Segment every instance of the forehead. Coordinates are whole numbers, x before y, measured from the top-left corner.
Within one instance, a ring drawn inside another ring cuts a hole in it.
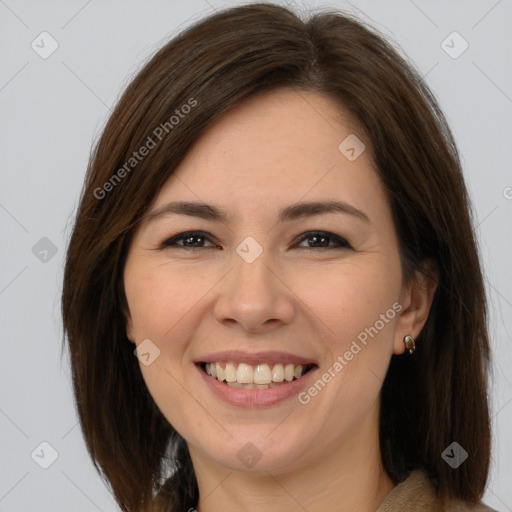
[[[318,93],[290,88],[277,90],[252,98],[235,108],[209,129],[194,145],[173,173],[156,198],[154,208],[176,199],[185,199],[229,206],[239,213],[255,214],[271,210],[273,203],[280,206],[301,200],[344,200],[358,203],[360,208],[378,207],[384,198],[379,179],[370,156],[369,143],[348,114],[328,96]],[[347,158],[345,140],[363,142],[367,148],[354,160]]]

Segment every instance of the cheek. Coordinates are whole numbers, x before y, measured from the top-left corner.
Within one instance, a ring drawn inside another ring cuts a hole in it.
[[[310,310],[309,316],[315,323],[315,331],[319,336],[325,356],[319,378],[329,379],[328,391],[318,403],[327,417],[335,410],[341,414],[349,409],[354,416],[354,420],[363,418],[376,399],[386,374],[393,347],[393,334],[396,321],[401,278],[400,267],[378,256],[369,256],[356,263],[350,263],[322,272],[323,277],[315,280],[313,275],[303,277],[298,294]]]
[[[390,309],[399,296],[400,284],[400,276],[399,267],[389,265],[380,258],[367,258],[359,263],[348,263],[323,269],[315,275],[313,271],[309,272],[301,271],[301,276],[297,278],[295,290],[303,302],[307,305],[313,320],[317,320],[322,330],[329,339],[331,347],[341,350],[361,333],[378,322],[379,330],[388,331],[395,315],[382,327],[380,317]]]
[[[125,273],[125,289],[136,341],[146,338],[158,340],[163,343],[164,339],[175,336],[186,322],[187,315],[192,311],[206,291],[211,287],[204,279],[192,278],[188,275],[162,265],[152,267],[138,268],[127,265]]]
[[[199,300],[205,292],[205,283],[192,280],[182,272],[178,272],[163,265],[154,265],[144,264],[140,261],[127,262],[124,278],[125,291],[130,311],[134,334],[137,344],[146,339],[153,341],[160,351],[158,356],[148,365],[140,363],[141,374],[152,397],[160,410],[179,432],[187,432],[198,427],[193,425],[202,411],[194,409],[194,402],[187,390],[189,386],[185,385],[187,375],[180,363],[184,356],[191,327],[190,323]],[[176,413],[191,410],[190,414]]]

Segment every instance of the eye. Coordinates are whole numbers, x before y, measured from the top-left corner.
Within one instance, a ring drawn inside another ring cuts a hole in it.
[[[310,240],[313,244],[308,247],[304,248],[316,249],[320,249],[324,248],[329,249],[343,248],[352,249],[352,246],[344,239],[332,233],[323,231],[314,231],[303,234],[297,240],[297,242],[301,242]],[[335,243],[334,247],[329,247],[330,242]]]
[[[190,231],[186,232],[180,233],[166,240],[162,244],[162,248],[174,246],[189,249],[204,248],[204,240],[207,240],[211,241],[211,239],[206,233],[199,231]],[[217,247],[217,244],[212,244],[212,247]],[[183,244],[179,244],[180,241],[183,241]]]
[[[303,248],[316,250],[319,249],[332,249],[341,248],[352,249],[352,246],[344,239],[332,233],[323,231],[313,231],[302,234],[295,242],[300,244],[305,241],[313,241],[308,247]],[[201,231],[188,231],[173,236],[162,243],[160,248],[177,247],[188,249],[193,249],[208,248],[204,241],[211,242],[210,248],[218,248],[218,245],[212,242],[212,238],[206,233]]]

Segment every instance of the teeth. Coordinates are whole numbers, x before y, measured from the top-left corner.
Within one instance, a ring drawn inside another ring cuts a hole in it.
[[[261,385],[266,384],[270,384],[272,381],[272,377],[271,373],[270,368],[267,364],[262,364],[256,366],[254,373],[254,378],[253,380],[255,384],[259,384]]]
[[[234,382],[237,380],[236,375],[236,371],[235,367],[233,363],[227,363],[225,369],[225,380],[228,382]]]
[[[286,381],[292,381],[294,376],[294,365],[292,364],[287,364],[284,368],[284,377]]]
[[[236,382],[243,384],[249,384],[255,382],[255,379],[253,382],[253,371],[252,366],[245,364],[241,363],[238,367],[236,374]]]
[[[284,379],[284,372],[283,365],[281,364],[277,364],[273,366],[272,375],[272,381],[275,382],[282,382]]]
[[[225,364],[217,362],[215,363],[206,363],[205,368],[206,373],[212,377],[220,381],[224,381],[232,387],[248,389],[267,389],[285,381],[290,382],[301,377],[310,366],[277,363],[273,365],[264,363],[255,365],[255,366],[243,363],[238,364],[230,362]]]
[[[210,363],[210,368],[213,366],[215,369],[216,377],[219,381],[223,381],[226,380],[225,377],[225,372],[220,363],[216,362],[218,363],[212,364],[214,363]],[[210,375],[214,376],[212,373]]]

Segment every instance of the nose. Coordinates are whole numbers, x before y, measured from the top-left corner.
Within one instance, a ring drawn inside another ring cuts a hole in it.
[[[245,261],[237,255],[233,258],[233,267],[217,287],[219,294],[214,306],[214,317],[221,323],[252,333],[262,333],[290,323],[295,315],[294,294],[278,271],[272,268],[272,263],[264,251],[252,264]]]

